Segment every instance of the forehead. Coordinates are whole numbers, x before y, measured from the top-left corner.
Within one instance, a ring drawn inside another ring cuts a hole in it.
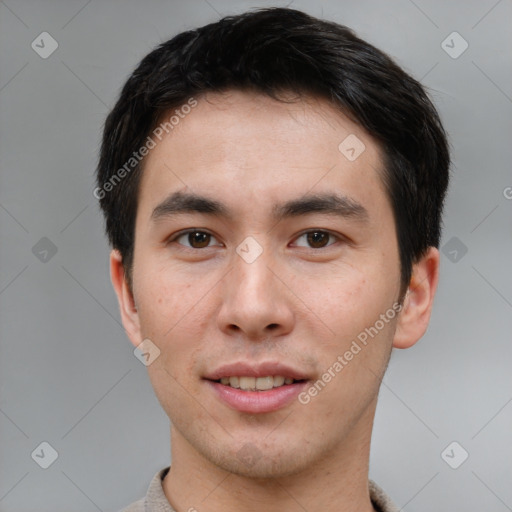
[[[146,157],[141,180],[139,203],[143,209],[157,203],[172,192],[188,189],[195,192],[207,191],[216,196],[225,198],[244,207],[248,201],[262,205],[266,201],[275,202],[284,196],[294,197],[307,191],[324,192],[337,187],[344,194],[349,189],[364,201],[375,201],[376,195],[385,201],[385,192],[381,178],[382,159],[379,145],[365,130],[324,100],[312,97],[290,98],[282,102],[254,92],[229,91],[222,93],[211,93],[196,99],[196,106],[182,111],[180,117],[175,116],[173,125]]]

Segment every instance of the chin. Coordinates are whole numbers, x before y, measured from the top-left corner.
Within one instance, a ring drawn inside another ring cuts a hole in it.
[[[232,448],[212,453],[203,453],[203,456],[219,468],[242,477],[254,479],[273,479],[295,475],[307,470],[315,457],[304,451],[304,443],[300,443],[302,448],[291,446],[286,447],[280,446],[264,446],[263,443],[248,442],[241,444],[240,448],[234,452]]]

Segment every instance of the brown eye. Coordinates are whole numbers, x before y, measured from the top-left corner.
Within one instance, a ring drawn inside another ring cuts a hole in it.
[[[197,231],[188,234],[188,240],[191,246],[195,248],[203,248],[208,246],[210,241],[211,237],[208,233]]]
[[[190,230],[186,232],[183,232],[169,242],[175,242],[186,247],[194,249],[200,249],[205,248],[210,246],[212,240],[217,240],[210,233],[198,230]]]
[[[316,249],[321,249],[333,244],[339,237],[333,234],[328,231],[322,230],[314,229],[309,231],[305,232],[297,238],[295,244],[296,246],[305,247]]]
[[[307,241],[310,246],[314,248],[321,248],[326,246],[329,240],[330,235],[326,232],[318,231],[312,231],[307,234]]]

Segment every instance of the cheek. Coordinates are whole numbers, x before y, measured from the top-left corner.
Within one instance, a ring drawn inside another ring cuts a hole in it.
[[[166,284],[160,279],[155,286],[139,289],[144,306],[139,313],[143,336],[152,340],[160,350],[160,355],[148,368],[148,374],[159,401],[169,416],[181,423],[187,419],[183,412],[193,410],[196,405],[193,398],[198,392],[198,382],[195,377],[197,362],[204,347],[208,316],[203,308],[207,305],[207,301],[200,300],[205,293],[194,293],[195,286],[190,283],[181,283],[174,280],[172,284]]]
[[[321,340],[314,336],[315,327],[311,321],[310,334],[317,344],[315,355],[318,359],[320,372],[319,381],[305,392],[311,394],[314,411],[332,414],[332,421],[339,421],[339,417],[355,421],[354,411],[362,411],[369,405],[376,395],[389,358],[396,321],[396,312],[392,309],[393,297],[385,283],[379,285],[365,276],[355,274],[350,277],[332,279],[323,292],[309,295],[312,304],[317,304],[312,309],[329,327],[332,333]],[[381,315],[385,315],[385,321],[381,319]]]
[[[160,361],[174,375],[183,374],[191,369],[192,364],[191,355],[205,337],[201,333],[205,330],[209,316],[205,310],[208,305],[206,294],[208,287],[199,283],[192,283],[179,278],[179,273],[174,273],[172,279],[166,279],[162,273],[156,278],[149,279],[147,275],[143,284],[138,287],[139,316],[143,338],[150,338],[161,350]]]
[[[198,289],[197,284],[183,278],[183,274],[179,272],[171,272],[167,269],[160,269],[156,264],[149,264],[147,269],[141,269],[138,274],[134,275],[134,286],[139,307],[139,315],[142,327],[147,332],[143,333],[148,337],[152,336],[160,338],[170,335],[175,325],[187,317],[187,312],[191,312],[201,297],[201,293]]]
[[[315,276],[300,281],[301,289],[300,293],[310,310],[305,322],[311,338],[317,340],[318,355],[324,368],[328,368],[335,362],[338,355],[342,355],[350,349],[357,353],[351,361],[350,367],[369,366],[379,368],[388,355],[394,331],[395,313],[392,309],[395,298],[391,279],[379,277],[386,275],[381,266],[376,265],[375,262],[367,268],[347,268],[340,272],[333,272],[328,280],[323,278],[320,282]],[[318,329],[326,325],[330,330],[322,329],[326,334],[319,339]],[[385,324],[380,318],[388,312]],[[355,341],[359,343],[361,350],[351,344]],[[374,333],[376,323],[378,332]]]
[[[300,288],[299,296],[303,297],[304,302],[314,314],[330,328],[333,339],[348,338],[356,334],[361,327],[374,315],[378,308],[376,301],[378,292],[373,282],[361,271],[351,268],[338,272],[334,271],[321,279],[313,275],[308,278],[297,281]]]

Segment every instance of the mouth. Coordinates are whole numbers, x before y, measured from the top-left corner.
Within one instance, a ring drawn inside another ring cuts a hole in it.
[[[255,414],[273,412],[290,405],[311,380],[311,377],[300,371],[276,362],[254,364],[241,362],[222,366],[222,367],[203,377],[203,379],[213,392],[214,398],[227,406],[240,412]]]
[[[284,386],[288,386],[297,383],[305,382],[305,379],[296,379],[279,375],[274,376],[257,377],[249,376],[235,376],[223,377],[214,381],[224,386],[228,386],[235,389],[239,389],[241,391],[257,391],[262,392],[271,390],[275,388],[280,388]]]

